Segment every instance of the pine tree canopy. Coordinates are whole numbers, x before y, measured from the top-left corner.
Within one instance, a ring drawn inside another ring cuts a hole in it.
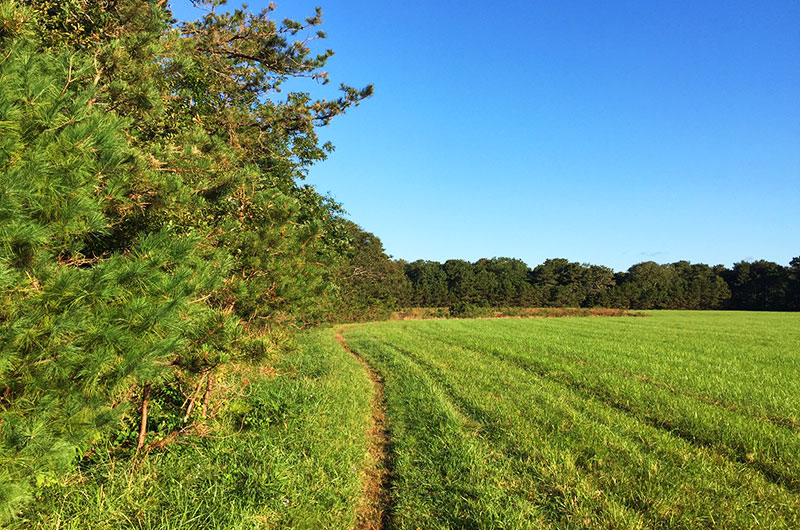
[[[124,450],[143,449],[142,443],[186,428],[187,403],[231,361],[251,357],[278,346],[289,329],[313,322],[326,313],[333,292],[333,269],[350,243],[338,205],[301,182],[310,164],[323,160],[332,146],[320,143],[315,130],[373,93],[371,86],[359,89],[343,85],[340,99],[316,100],[306,93],[278,94],[283,82],[300,76],[327,83],[326,61],[333,52],[312,53],[309,41],[324,38],[322,31],[303,37],[322,23],[319,9],[304,21],[273,21],[270,8],[253,15],[240,10],[223,14],[214,9],[199,21],[177,25],[164,1],[0,0],[0,369],[0,522],[14,516],[37,487],[57,479],[103,440],[117,439]],[[203,420],[197,406],[188,422]]]

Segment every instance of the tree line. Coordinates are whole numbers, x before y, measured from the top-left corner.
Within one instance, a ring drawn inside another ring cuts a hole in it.
[[[800,310],[800,258],[796,258],[787,266],[764,260],[738,262],[730,269],[720,265],[692,264],[685,260],[662,265],[651,261],[635,264],[624,272],[614,272],[609,267],[571,262],[566,259],[550,259],[531,269],[519,260],[508,258],[491,258],[470,263],[462,260],[449,260],[443,263],[422,260],[403,264],[410,286],[410,296],[403,300],[404,293],[398,293],[398,302],[413,305],[451,305],[459,300],[484,306],[601,307],[632,309],[729,309],[782,311]]]
[[[737,262],[732,268],[680,261],[663,265],[650,261],[635,264],[623,272],[614,272],[610,267],[572,262],[564,258],[550,259],[532,269],[519,259],[507,258],[480,259],[474,262],[454,259],[441,262],[425,260],[409,261],[393,260],[385,253],[379,239],[353,225],[350,230],[362,234],[351,252],[357,265],[341,276],[349,285],[342,295],[342,305],[348,309],[337,316],[346,319],[369,319],[396,309],[408,307],[451,307],[457,304],[468,304],[480,307],[600,307],[626,309],[677,309],[698,310],[721,309],[786,311],[800,311],[800,257],[792,259],[788,266],[762,260]],[[369,307],[368,313],[359,309]]]

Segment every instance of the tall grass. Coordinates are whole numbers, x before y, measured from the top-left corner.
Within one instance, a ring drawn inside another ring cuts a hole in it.
[[[302,335],[295,350],[268,363],[240,367],[237,371],[229,374],[224,384],[240,388],[239,397],[224,406],[214,432],[205,436],[181,438],[160,453],[151,453],[140,467],[113,457],[113,447],[86,458],[81,471],[43,490],[32,507],[12,528],[136,528],[151,529],[350,528],[355,522],[356,508],[362,500],[361,479],[366,461],[371,387],[359,364],[337,345],[330,329]]]

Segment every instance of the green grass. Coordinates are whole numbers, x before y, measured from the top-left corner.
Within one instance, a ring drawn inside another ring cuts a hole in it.
[[[800,528],[800,314],[711,312],[653,312],[651,318],[563,318],[400,321],[349,326],[342,329],[349,346],[382,376],[389,438],[389,528]],[[124,459],[98,451],[67,479],[39,489],[37,498],[12,528],[231,528],[352,528],[362,504],[365,466],[371,465],[368,438],[373,388],[361,365],[338,345],[330,328],[302,334],[295,350],[263,363],[243,367],[223,379],[231,398],[221,410],[213,436],[186,438],[150,455],[138,470]]]
[[[396,322],[361,325],[344,330],[348,344],[384,377],[393,463],[391,526],[399,528],[800,528],[800,314],[655,311],[652,318],[526,319]]]
[[[274,370],[266,370],[267,364],[250,367],[228,377],[227,383],[235,396],[226,406],[213,437],[189,438],[170,446],[168,451],[150,454],[140,469],[132,469],[129,462],[98,455],[82,470],[40,491],[30,508],[12,528],[143,528],[152,529],[347,528],[353,525],[362,494],[360,478],[367,460],[367,438],[372,388],[359,363],[336,343],[331,329],[308,333],[300,338],[297,350],[274,361]]]

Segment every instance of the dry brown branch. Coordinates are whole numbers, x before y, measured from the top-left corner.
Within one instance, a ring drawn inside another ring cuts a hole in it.
[[[147,431],[148,403],[151,386],[149,383],[144,385],[142,393],[142,404],[141,421],[137,446],[134,459],[136,459],[145,443]]]

